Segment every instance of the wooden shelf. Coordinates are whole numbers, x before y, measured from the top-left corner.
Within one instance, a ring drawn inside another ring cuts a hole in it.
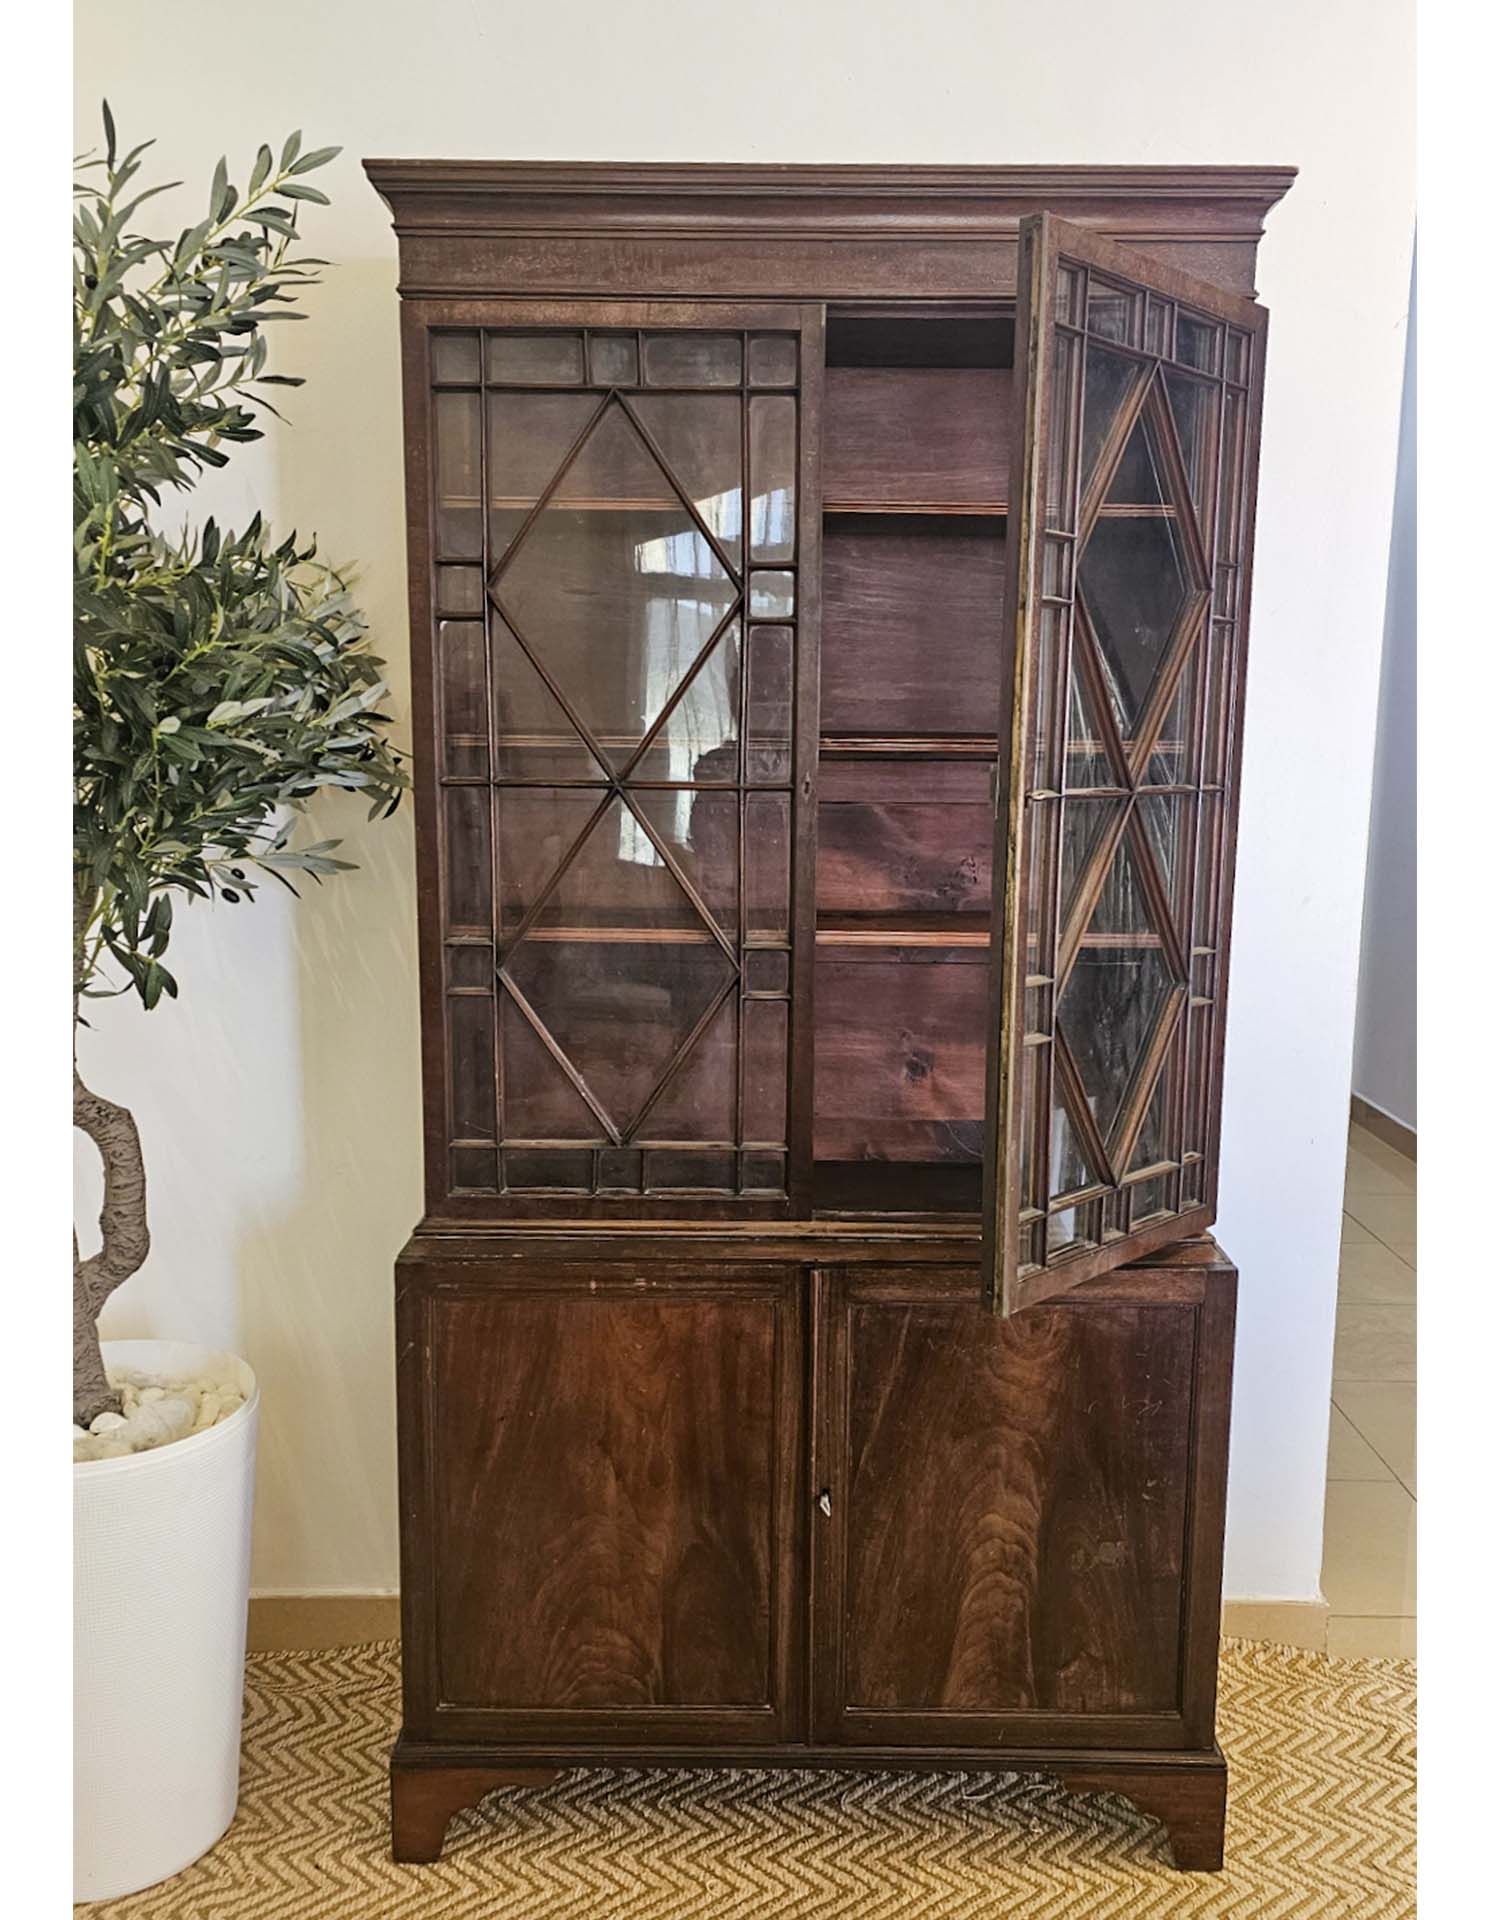
[[[998,757],[998,741],[993,736],[825,735],[820,739],[819,748],[821,758],[888,759],[963,759],[992,760]]]
[[[987,917],[979,915],[894,914],[872,915],[824,913],[817,918],[816,945],[823,946],[871,948],[916,947],[986,948],[990,944],[991,932]]]
[[[903,502],[834,500],[823,502],[824,516],[853,515],[867,515],[895,517],[966,518],[1007,519],[1008,507],[1006,502]]]

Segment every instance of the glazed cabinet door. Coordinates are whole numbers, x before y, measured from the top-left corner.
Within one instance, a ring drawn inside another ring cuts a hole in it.
[[[546,1269],[507,1275],[488,1267],[479,1279],[440,1274],[400,1284],[400,1451],[403,1503],[406,1714],[411,1735],[541,1746],[709,1741],[774,1743],[797,1735],[801,1649],[798,1571],[804,1527],[800,1466],[801,1276],[795,1268],[683,1273]]]
[[[821,374],[821,310],[794,306],[405,302],[415,628],[430,633],[430,670],[417,690],[428,1205],[433,1216],[768,1216],[785,1214],[806,1176],[791,1114],[807,1030],[800,922],[811,913],[793,882],[794,844],[816,754],[816,393]]]
[[[1008,1321],[986,1312],[978,1273],[866,1268],[816,1277],[813,1485],[812,1724],[817,1740],[946,1749],[995,1745],[1128,1748],[1211,1744],[1234,1277],[1229,1269],[1134,1269]]]
[[[994,946],[989,1066],[985,1249],[991,1288],[1007,1313],[1201,1230],[1215,1219],[1221,1070],[1251,541],[1266,313],[1259,307],[1043,214],[1022,225],[1010,531],[1011,579],[999,727],[1006,751],[995,843],[1002,866],[1003,939]]]

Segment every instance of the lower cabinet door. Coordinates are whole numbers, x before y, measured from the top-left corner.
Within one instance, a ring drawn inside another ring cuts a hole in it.
[[[493,1262],[421,1278],[400,1296],[402,1498],[404,1515],[406,1714],[411,1734],[539,1745],[780,1741],[800,1736],[801,1629],[798,1572],[803,1558],[801,1269],[760,1268],[669,1274],[653,1266],[535,1270]]]
[[[1130,1269],[1007,1320],[984,1307],[975,1275],[863,1269],[814,1276],[812,1735],[821,1742],[945,1748],[968,1746],[1178,1747],[1212,1742],[1234,1275],[1227,1269]]]

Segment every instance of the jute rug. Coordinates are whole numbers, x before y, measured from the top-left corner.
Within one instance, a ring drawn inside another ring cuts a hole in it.
[[[211,1854],[164,1886],[76,1911],[92,1920],[574,1920],[1029,1920],[1149,1920],[1150,1915],[1242,1920],[1398,1920],[1412,1914],[1415,1666],[1406,1660],[1337,1661],[1251,1643],[1227,1642],[1222,1663],[1221,1737],[1232,1766],[1226,1873],[1179,1876],[1158,1827],[1115,1798],[1068,1797],[1052,1785],[1012,1776],[613,1772],[575,1773],[540,1791],[500,1791],[452,1823],[444,1859],[433,1867],[394,1866],[389,1857],[385,1760],[397,1717],[397,1650],[391,1643],[327,1653],[250,1656],[241,1812]]]

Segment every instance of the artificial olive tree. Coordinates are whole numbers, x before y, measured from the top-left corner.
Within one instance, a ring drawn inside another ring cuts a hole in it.
[[[75,187],[74,530],[74,1121],[99,1150],[104,1176],[100,1249],[85,1260],[74,1245],[74,1419],[82,1425],[117,1402],[104,1373],[95,1321],[107,1297],[142,1264],[149,1246],[142,1144],[128,1109],[86,1088],[76,1070],[76,1031],[83,999],[133,991],[148,1010],[178,989],[164,962],[177,895],[249,901],[259,877],[325,876],[348,867],[331,839],[297,847],[291,833],[310,797],[326,787],[361,791],[374,817],[392,812],[407,781],[386,735],[385,682],[343,575],[317,561],[313,542],[273,538],[258,515],[240,532],[160,529],[162,505],[226,463],[230,447],[260,438],[259,410],[275,411],[264,388],[300,382],[267,371],[268,323],[303,319],[296,302],[324,264],[299,252],[298,204],[328,200],[304,179],[339,149],[304,151],[297,132],[276,156],[264,145],[241,192],[219,161],[202,220],[168,240],[138,231],[139,208],[173,181],[140,192],[135,184],[148,142],[119,157],[112,116],[104,105],[105,151],[83,158]]]

